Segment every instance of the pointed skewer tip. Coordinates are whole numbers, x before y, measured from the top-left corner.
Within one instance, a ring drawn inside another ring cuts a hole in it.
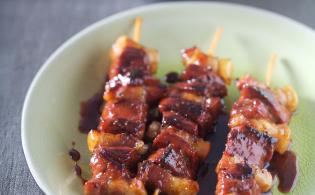
[[[277,60],[277,55],[276,53],[272,53],[270,57],[267,65],[267,69],[265,78],[265,82],[267,86],[269,86],[271,82],[273,70]]]
[[[140,41],[141,33],[142,19],[143,18],[139,16],[137,17],[136,18],[134,24],[133,40],[136,42],[139,42]]]
[[[155,189],[155,190],[153,194],[154,195],[159,195],[160,193],[161,192],[159,188]]]
[[[207,53],[209,54],[207,55],[214,55],[214,52],[217,47],[218,43],[220,39],[221,35],[222,34],[224,29],[222,27],[218,27],[216,30],[214,35],[212,39]]]

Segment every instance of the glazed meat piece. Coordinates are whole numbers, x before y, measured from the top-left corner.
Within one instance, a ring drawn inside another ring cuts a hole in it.
[[[217,166],[218,184],[217,182],[216,194],[260,194],[271,189],[273,183],[273,178],[270,172],[266,168],[269,164],[273,156],[275,151],[282,154],[288,150],[291,140],[288,125],[292,112],[296,109],[297,101],[295,91],[291,88],[285,88],[273,90],[265,85],[260,83],[248,75],[238,81],[237,86],[240,91],[240,98],[232,107],[229,124],[230,129],[224,153],[220,161]]]
[[[143,76],[148,75],[155,73],[158,61],[158,55],[157,51],[153,49],[145,48],[141,45],[126,36],[123,36],[118,38],[116,42],[114,43],[110,52],[111,66],[109,72],[110,80],[117,76],[122,75],[122,76],[129,75],[128,77],[130,77],[131,72],[137,73],[135,77],[143,78]]]
[[[186,81],[190,81],[192,83],[188,86],[186,85],[181,83],[177,85],[179,89],[180,90],[184,90],[193,92],[202,95],[210,97],[217,96],[222,97],[227,95],[227,91],[223,79],[212,71],[211,68],[198,66],[193,64],[190,65],[189,64],[183,73],[182,72],[181,79]]]
[[[192,47],[184,50],[182,50],[182,60],[186,67],[181,76],[181,80],[194,80],[211,83],[212,86],[218,90],[222,96],[225,96],[227,92],[225,84],[230,84],[232,76],[232,64],[230,59],[219,59],[211,55],[206,54],[196,47]]]
[[[160,166],[161,167],[166,169],[170,171],[175,176],[179,177],[183,177],[191,179],[195,178],[196,169],[198,164],[195,164],[198,162],[196,161],[191,162],[188,154],[180,148],[176,147],[176,148],[171,145],[166,146],[168,147],[162,148],[158,150],[148,158],[148,162],[149,161]]]
[[[102,157],[112,162],[115,162],[119,164],[122,164],[127,167],[135,167],[137,162],[140,160],[141,156],[146,152],[148,148],[143,141],[133,136],[126,134],[114,134],[101,132],[96,130],[91,130],[88,136],[88,145],[91,152],[97,151]]]
[[[195,160],[199,159],[202,160],[206,158],[210,150],[210,146],[209,142],[203,140],[203,139],[188,133],[184,131],[180,130],[170,127],[161,130],[161,133],[155,138],[153,142],[153,146],[156,148],[161,148],[166,147],[170,144],[174,147],[180,149],[184,151],[186,155],[188,155]]]
[[[87,195],[120,194],[146,195],[145,189],[141,181],[136,179],[132,179],[132,175],[127,168],[123,166],[117,162],[113,162],[109,160],[102,155],[99,150],[95,150],[93,155],[91,159],[90,164],[92,171],[93,175],[91,179],[86,182],[84,186],[84,193]]]
[[[220,167],[220,171],[218,173],[218,183],[216,191],[216,194],[243,194],[245,195],[260,194],[260,189],[254,177],[253,169],[245,163],[235,160],[238,158],[230,155],[226,153],[224,153],[218,167]]]
[[[162,114],[162,124],[160,129],[150,133],[150,137],[154,138],[152,143],[153,151],[149,157],[139,165],[137,177],[144,182],[147,189],[151,192],[172,195],[177,195],[181,194],[194,195],[200,190],[198,184],[195,180],[200,163],[208,156],[210,149],[210,143],[202,139],[209,133],[213,131],[213,125],[222,109],[222,99],[226,94],[226,88],[224,80],[217,72],[215,72],[212,66],[217,66],[217,59],[211,56],[208,56],[196,48],[188,49],[183,52],[183,60],[186,67],[181,76],[181,81],[172,85],[169,89],[166,97],[160,101],[159,109]],[[197,57],[189,52],[199,52]]]
[[[242,97],[241,96],[240,100],[233,104],[231,112],[231,117],[230,124],[234,123],[233,119],[238,117],[236,116],[241,116],[245,119],[262,119],[274,122],[275,120],[272,114],[271,113],[269,106],[267,106],[260,100],[256,98],[250,99],[247,98],[241,99]]]
[[[106,83],[104,95],[104,100],[108,102],[110,101],[123,99],[130,100],[139,100],[148,102],[149,104],[156,103],[164,94],[166,90],[166,87],[160,83],[160,81],[150,76],[144,76],[144,78],[140,79],[139,78],[135,81],[130,79],[130,77],[126,76],[118,75]]]
[[[106,133],[98,131],[99,130],[91,130],[88,135],[87,141],[89,150],[93,152],[95,148],[99,146],[104,147],[119,147],[124,146],[132,148],[134,148],[141,154],[145,153],[147,149],[147,147],[142,140],[138,139],[138,138],[128,134],[123,133],[119,134]]]
[[[270,161],[272,157],[274,150],[274,144],[277,142],[273,138],[250,127],[244,126],[239,126],[231,129],[228,137],[225,150],[228,154],[240,157],[242,159],[246,159],[246,162],[250,165],[255,165],[261,168],[265,167],[265,163]]]
[[[112,133],[128,133],[141,138],[143,137],[145,128],[148,106],[145,102],[136,100],[119,100],[117,101],[107,102],[103,110],[100,123],[98,129],[105,132]]]
[[[145,183],[148,189],[157,189],[161,192],[165,194],[180,195],[195,195],[199,191],[199,187],[197,182],[196,181],[180,177],[176,177],[172,175],[170,171],[165,168],[163,168],[149,161],[145,161],[139,165],[139,173],[138,175],[139,179]]]
[[[227,93],[223,80],[219,78],[221,77],[216,76],[215,78],[208,78],[208,81],[199,81],[199,80],[192,77],[189,83],[185,82],[179,82],[175,84],[171,87],[170,94],[175,95],[185,92],[192,93],[198,96],[213,97],[222,97],[226,95]]]
[[[171,111],[169,112],[163,112],[162,127],[166,127],[171,126],[175,128],[180,129],[189,133],[197,136],[199,135],[198,129],[198,125],[195,123],[177,113]]]
[[[250,77],[245,77],[239,81],[237,85],[241,93],[241,97],[251,99],[255,98],[259,99],[270,108],[270,110],[276,120],[275,122],[278,123],[288,123],[291,117],[292,113],[288,108],[281,104],[281,103],[277,98],[275,93],[270,89],[266,87],[266,86],[259,83],[255,80]]]
[[[123,100],[125,99],[130,101],[132,100],[145,101],[145,100],[147,93],[144,86],[139,85],[134,86],[126,85],[124,86],[118,78],[118,76],[116,81],[116,79],[108,81],[106,84],[106,89],[103,97],[106,102],[108,102],[118,100]]]
[[[208,133],[212,131],[212,126],[219,113],[221,109],[221,103],[220,98],[207,98],[205,101],[203,98],[202,102],[199,102],[191,100],[187,100],[186,98],[174,97],[169,97],[164,99],[160,103],[159,108],[161,112],[173,112],[195,123],[199,126],[199,135],[203,137]]]

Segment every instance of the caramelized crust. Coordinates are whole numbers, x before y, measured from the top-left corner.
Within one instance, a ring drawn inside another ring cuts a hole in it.
[[[107,102],[103,110],[100,123],[98,129],[104,132],[111,133],[128,133],[138,137],[138,138],[142,138],[144,134],[146,120],[148,107],[146,103],[136,100],[120,100],[113,102]]]
[[[158,150],[148,158],[148,161],[152,162],[157,165],[170,171],[174,176],[187,178],[192,179],[196,178],[195,177],[196,170],[197,166],[196,161],[195,162],[191,162],[189,157],[184,151],[177,147],[178,148],[176,148],[171,145],[168,146],[164,148],[161,148]]]
[[[170,97],[163,99],[160,103],[159,108],[162,113],[167,112],[171,112],[176,113],[181,116],[185,118],[189,121],[196,123],[199,127],[199,135],[203,137],[208,133],[212,131],[212,126],[216,119],[221,109],[221,103],[220,98],[215,97],[211,98],[203,99],[202,102],[199,102],[191,100],[187,100],[186,98],[174,97]]]
[[[288,123],[291,117],[292,113],[291,111],[282,104],[283,102],[279,101],[279,100],[274,92],[266,86],[257,82],[257,81],[252,78],[248,76],[242,79],[238,82],[237,87],[239,88],[241,97],[250,99],[257,98],[261,100],[267,106],[268,106],[271,112],[276,120],[275,122],[278,123]]]
[[[210,146],[209,142],[205,141],[201,138],[195,136],[184,131],[180,130],[171,127],[167,127],[169,128],[162,129],[161,133],[154,139],[153,145],[155,148],[159,148],[166,147],[171,144],[174,147],[182,150],[188,155],[195,160],[199,159],[202,160],[206,158],[210,150]]]
[[[198,131],[198,125],[177,113],[171,111],[169,112],[163,112],[162,127],[167,127],[171,126],[175,128],[180,129],[194,135],[198,136],[199,132]]]
[[[244,120],[253,119],[264,119],[270,121],[275,121],[273,116],[270,111],[269,107],[265,105],[262,101],[256,98],[250,99],[244,98],[244,100],[241,96],[239,100],[233,104],[230,116],[230,124],[234,123],[234,118],[237,118],[238,115],[242,115],[242,117],[246,119]]]
[[[149,189],[159,189],[162,193],[172,195],[195,195],[199,191],[199,187],[197,182],[196,181],[180,177],[176,177],[172,175],[170,171],[157,165],[152,162],[148,161],[144,161],[146,162],[141,163],[139,167],[139,179],[143,181]]]
[[[116,162],[113,162],[109,160],[102,155],[98,149],[94,153],[91,159],[90,164],[92,171],[93,175],[91,179],[86,182],[84,186],[84,194],[89,195],[101,195],[106,194],[113,195],[120,194],[141,195],[145,195],[147,194],[143,185],[142,182],[136,179],[132,179],[132,175],[126,167],[120,165]]]
[[[232,155],[237,156],[242,159],[246,159],[247,165],[256,165],[261,168],[263,168],[267,162],[271,160],[274,149],[274,145],[276,141],[271,137],[266,134],[260,132],[255,129],[245,126],[239,126],[231,129],[228,137],[225,150],[228,154]]]

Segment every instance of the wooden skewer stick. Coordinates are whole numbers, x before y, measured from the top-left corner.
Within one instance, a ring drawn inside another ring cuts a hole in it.
[[[269,59],[266,73],[265,80],[266,85],[268,86],[270,85],[273,71],[275,65],[277,60],[277,54],[273,53],[272,54]]]
[[[141,31],[142,22],[142,18],[138,16],[139,17],[136,17],[134,24],[133,40],[136,42],[139,42],[140,41]]]
[[[222,27],[218,27],[216,30],[214,35],[212,39],[207,53],[209,54],[207,55],[214,55],[214,51],[217,47],[219,40],[223,31],[223,28]]]
[[[161,192],[159,188],[155,189],[155,190],[153,194],[154,195],[159,195],[160,193]]]

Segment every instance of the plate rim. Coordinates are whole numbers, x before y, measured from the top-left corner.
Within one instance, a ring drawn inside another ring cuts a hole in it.
[[[31,152],[28,146],[29,141],[26,137],[27,132],[26,127],[26,119],[27,111],[29,107],[29,103],[34,89],[40,78],[43,73],[55,58],[59,55],[69,46],[85,35],[101,26],[119,19],[145,11],[152,10],[152,11],[172,7],[179,6],[183,7],[188,6],[200,6],[204,5],[211,6],[219,6],[231,8],[237,8],[241,10],[253,12],[263,15],[267,17],[276,19],[293,26],[304,32],[308,33],[315,37],[315,31],[310,27],[305,24],[283,15],[271,11],[256,7],[241,4],[226,2],[221,2],[215,1],[211,2],[201,1],[186,1],[184,2],[162,2],[143,5],[129,9],[124,10],[119,12],[105,17],[87,26],[78,32],[73,35],[61,44],[47,59],[42,65],[37,72],[28,88],[24,101],[22,110],[21,123],[21,136],[23,152],[29,169],[34,179],[41,190],[46,194],[52,193],[47,185],[42,178],[38,175],[38,171],[34,165],[33,160],[31,156]]]

